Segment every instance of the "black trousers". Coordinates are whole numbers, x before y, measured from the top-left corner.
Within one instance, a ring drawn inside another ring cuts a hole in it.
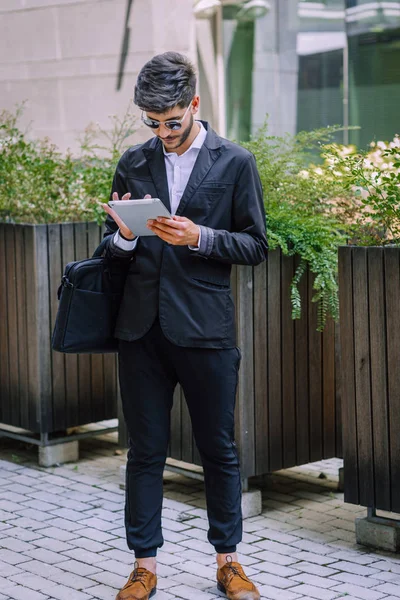
[[[165,337],[157,320],[149,332],[142,339],[132,342],[120,341],[119,354],[119,375],[124,415],[130,436],[126,477],[125,522],[128,548],[135,551],[136,558],[156,556],[158,548],[163,545],[161,518],[163,491],[163,471],[165,464],[170,432],[170,415],[175,387],[179,381],[183,389],[191,418],[194,436],[203,463],[209,524],[208,539],[218,553],[233,553],[242,536],[241,493],[241,482],[238,456],[234,439],[234,408],[240,358],[240,352],[238,348],[220,350],[197,348],[185,348],[174,345]]]

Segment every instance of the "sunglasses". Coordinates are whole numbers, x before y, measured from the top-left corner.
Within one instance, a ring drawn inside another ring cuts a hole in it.
[[[181,119],[172,120],[168,120],[163,122],[144,116],[144,111],[142,111],[141,119],[145,125],[153,129],[158,129],[162,124],[168,129],[172,131],[176,131],[182,129],[182,123],[184,120],[192,105],[192,102],[188,107],[185,113]]]

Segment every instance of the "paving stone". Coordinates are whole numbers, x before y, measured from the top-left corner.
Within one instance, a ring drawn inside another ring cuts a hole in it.
[[[308,598],[314,598],[320,600],[332,600],[341,596],[342,595],[340,592],[336,592],[319,587],[314,586],[306,584],[302,584],[291,589],[290,591],[296,592]]]
[[[65,571],[71,572],[78,575],[85,576],[96,573],[100,570],[97,566],[89,565],[72,559],[70,560],[64,561],[58,564],[59,568]],[[62,558],[65,559],[65,557]]]
[[[112,598],[114,598],[118,590],[105,585],[100,584],[96,586],[92,587],[86,589],[86,592],[92,596],[92,597],[104,600],[109,600]]]
[[[9,579],[15,583],[37,591],[41,591],[45,594],[51,588],[56,586],[57,584],[43,577],[33,574],[22,573],[11,577]],[[48,594],[51,596],[52,594]]]
[[[169,589],[169,593],[174,597],[182,598],[186,600],[211,600],[215,598],[215,594],[210,593],[201,591],[189,586],[182,585],[178,585],[173,587]]]
[[[257,586],[263,600],[304,600],[305,597],[288,589],[284,590],[276,588],[269,586]]]
[[[299,562],[292,557],[286,556],[284,554],[280,554],[275,552],[264,550],[266,551],[256,552],[251,555],[259,560],[264,560],[281,565],[291,565],[294,563]]]
[[[55,588],[51,588],[50,593],[52,600],[90,600],[94,597],[92,594],[79,591],[69,587],[57,584]]]
[[[187,573],[181,573],[173,577],[173,581],[182,585],[192,587],[198,590],[204,591],[211,587],[214,589],[216,585],[215,581],[200,577],[191,573],[185,572]]]
[[[94,541],[101,542],[105,542],[114,538],[115,538],[115,535],[101,531],[101,530],[89,527],[85,527],[77,530],[74,530],[77,534],[90,539]],[[82,527],[81,523],[78,527]]]
[[[62,573],[61,569],[60,569],[53,565],[49,565],[45,563],[35,560],[31,560],[28,562],[24,562],[23,567],[24,571],[30,572],[40,576],[47,577],[52,580],[54,576]]]
[[[15,551],[16,552],[22,552],[30,550],[35,549],[35,546],[27,542],[11,537],[6,537],[1,539],[0,540],[0,547]]]
[[[48,565],[51,565],[59,563],[65,560],[65,558],[62,554],[52,551],[48,549],[39,547],[25,552],[24,553],[25,556],[31,558],[29,559],[40,561]]]
[[[400,586],[396,584],[393,584],[388,582],[378,586],[374,588],[374,591],[379,592],[383,594],[391,594],[397,598],[399,598],[400,596]]]
[[[337,585],[336,581],[326,577],[321,577],[314,574],[306,573],[299,573],[289,578],[294,584],[302,583],[307,584],[318,587],[325,588],[329,588],[333,587]]]
[[[44,537],[34,541],[35,546],[49,550],[55,552],[64,552],[73,549],[73,545],[51,538],[46,538]]]
[[[340,569],[335,567],[337,563],[332,563],[332,565],[328,567],[306,562],[307,561],[301,561],[291,565],[297,569],[301,572],[309,573],[323,577],[328,577],[332,575],[337,573]]]
[[[89,577],[83,577],[79,575],[69,572],[59,570],[59,572],[53,575],[49,575],[49,579],[57,583],[58,584],[78,590],[84,590],[88,588],[93,586],[93,580]],[[91,577],[95,575],[93,573]]]
[[[332,555],[321,555],[310,552],[304,551],[292,554],[292,557],[302,561],[305,561],[309,563],[314,563],[318,565],[328,565],[334,562],[337,562],[337,559],[332,557]]]
[[[88,565],[96,565],[107,559],[98,554],[81,548],[76,548],[63,552],[62,556],[65,558],[70,558],[77,561],[84,563]]]
[[[298,583],[297,581],[295,582],[290,579],[286,577],[281,577],[277,575],[269,573],[262,572],[257,574],[253,578],[255,582],[265,585],[273,586],[274,587],[284,589],[292,587]]]
[[[78,530],[82,527],[81,523],[75,523],[72,521],[60,518],[59,517],[53,518],[53,514],[51,520],[47,521],[46,527],[56,528],[64,530],[70,532],[74,532]],[[42,526],[43,528],[43,523]]]
[[[19,553],[4,548],[0,548],[0,561],[11,564],[12,565],[17,565],[28,561],[32,559]]]
[[[37,591],[35,591],[23,586],[18,585],[14,587],[7,589],[7,596],[12,599],[19,600],[46,600],[49,596]]]
[[[333,588],[334,591],[342,592],[340,593],[345,594],[350,594],[362,600],[379,600],[385,597],[384,593],[364,587],[362,587],[348,583],[343,583]]]
[[[84,521],[82,520],[87,519],[87,515],[83,512],[72,510],[68,508],[56,508],[56,510],[52,510],[51,514],[54,516],[70,521],[77,522]]]
[[[382,573],[377,573],[374,578],[370,577],[361,576],[350,573],[343,572],[339,572],[331,576],[331,579],[344,583],[348,583],[354,585],[368,588],[376,586],[382,582],[379,579]]]
[[[379,571],[375,568],[371,567],[348,562],[349,561],[339,561],[336,563],[332,563],[332,567],[338,570],[356,574],[357,575],[363,575],[365,576],[374,575]]]
[[[0,561],[0,573],[2,577],[9,577],[20,574],[23,572],[20,568],[10,564]]]
[[[120,589],[124,586],[129,576],[131,571],[128,569],[124,575],[116,574],[110,571],[100,571],[96,574],[92,574],[88,579],[92,580],[91,586],[95,585],[95,583],[102,584],[113,588]]]

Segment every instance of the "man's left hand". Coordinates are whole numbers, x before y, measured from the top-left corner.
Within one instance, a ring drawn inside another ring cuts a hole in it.
[[[147,227],[163,240],[168,243],[174,245],[198,246],[200,231],[200,227],[185,217],[173,215],[172,219],[163,217],[159,217],[155,220],[149,220],[147,223]]]

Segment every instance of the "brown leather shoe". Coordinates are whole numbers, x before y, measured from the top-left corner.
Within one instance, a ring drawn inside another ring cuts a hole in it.
[[[217,586],[220,591],[226,594],[229,600],[260,600],[260,594],[255,586],[248,578],[245,574],[241,565],[237,562],[232,562],[232,557],[228,556],[226,564],[217,570]]]
[[[157,576],[145,568],[139,567],[137,562],[135,562],[135,569],[131,574],[127,583],[120,591],[116,597],[116,600],[148,600],[156,594]]]

